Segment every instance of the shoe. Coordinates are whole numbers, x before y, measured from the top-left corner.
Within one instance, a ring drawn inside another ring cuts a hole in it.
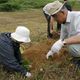
[[[51,34],[47,35],[48,40],[49,39],[52,39],[53,38],[53,34]]]
[[[77,56],[76,58],[72,58],[71,62],[77,66],[79,69],[80,67],[80,57],[78,58]]]

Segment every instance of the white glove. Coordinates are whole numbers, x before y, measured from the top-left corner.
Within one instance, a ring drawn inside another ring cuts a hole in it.
[[[55,42],[51,48],[51,51],[55,53],[58,53],[60,49],[61,49],[64,44],[62,40],[60,38],[59,40]]]
[[[25,76],[29,78],[31,77],[31,73],[29,72],[27,72]]]
[[[49,56],[53,56],[54,52],[52,52],[51,50],[47,53],[46,57],[48,60]]]

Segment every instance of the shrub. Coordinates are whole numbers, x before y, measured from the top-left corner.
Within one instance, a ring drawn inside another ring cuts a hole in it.
[[[20,8],[20,6],[16,4],[6,3],[5,4],[1,4],[0,7],[0,11],[13,11],[21,9]]]
[[[3,3],[5,3],[9,1],[10,0],[0,0],[0,4]]]
[[[24,10],[28,8],[43,8],[43,5],[44,7],[47,3],[55,1],[53,0],[0,0],[0,11],[11,11],[20,10]],[[80,7],[79,8],[80,2],[73,0],[69,0],[69,1],[73,8],[75,8],[79,9]],[[59,0],[62,1],[64,0]]]
[[[0,4],[0,11],[12,11],[19,10],[21,8],[19,3],[15,0],[5,0],[6,2]]]

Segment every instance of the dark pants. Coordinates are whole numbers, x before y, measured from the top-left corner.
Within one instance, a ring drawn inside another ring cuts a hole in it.
[[[50,33],[50,22],[51,16],[50,16],[44,12],[43,12],[47,21],[47,36],[48,38],[52,38],[53,35]]]
[[[57,21],[57,31],[61,30],[61,23],[60,25]]]
[[[53,36],[54,35],[50,33],[50,22],[51,16],[50,16],[43,11],[44,14],[47,21],[47,27],[48,25],[47,30],[47,36],[48,38],[52,38]],[[57,23],[57,31],[61,29],[61,24]]]

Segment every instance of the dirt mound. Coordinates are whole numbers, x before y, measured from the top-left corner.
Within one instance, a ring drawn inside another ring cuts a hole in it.
[[[65,75],[68,68],[69,70],[69,62],[67,61],[69,58],[67,54],[68,52],[65,47],[61,49],[63,50],[60,51],[60,55],[55,55],[52,59],[51,57],[48,61],[46,58],[46,55],[49,50],[50,49],[52,45],[55,41],[51,40],[46,40],[46,41],[33,44],[32,44],[30,48],[26,49],[23,55],[24,59],[26,60],[30,60],[30,61],[32,65],[31,72],[32,72],[34,77],[32,77],[34,78],[30,80],[35,80],[35,79],[39,80],[37,79],[44,80],[49,80],[49,78],[51,76],[52,79],[50,79],[51,80],[56,77],[54,76],[56,76],[55,72],[58,71],[60,72],[58,73],[57,73],[58,75],[61,71],[61,69],[63,69],[62,72],[65,72]],[[53,80],[57,80],[60,80],[58,78],[60,77],[58,76]],[[66,72],[65,70],[66,68]],[[48,74],[49,73],[51,74]]]
[[[32,65],[33,63],[35,68],[35,66],[39,67],[41,65],[39,64],[45,63],[46,59],[46,57],[45,57],[51,46],[53,42],[54,41],[45,41],[47,42],[36,43],[31,45],[31,47],[26,50],[25,51],[23,55],[24,58],[26,59],[26,58],[30,60],[32,63]]]
[[[41,65],[45,65],[43,64],[50,62],[46,59],[46,55],[47,53],[50,49],[52,45],[55,41],[51,40],[47,40],[47,41],[33,44],[32,43],[31,47],[26,50],[25,51],[23,55],[24,59],[27,60],[27,59],[30,60],[31,64],[32,62],[33,69],[37,68],[35,67],[39,68],[43,66]],[[55,59],[59,61],[61,60],[61,58],[60,55],[61,56],[65,53],[68,53],[64,51],[67,51],[64,49],[62,49],[61,54],[58,56],[55,56],[54,59],[52,57],[53,61]]]

